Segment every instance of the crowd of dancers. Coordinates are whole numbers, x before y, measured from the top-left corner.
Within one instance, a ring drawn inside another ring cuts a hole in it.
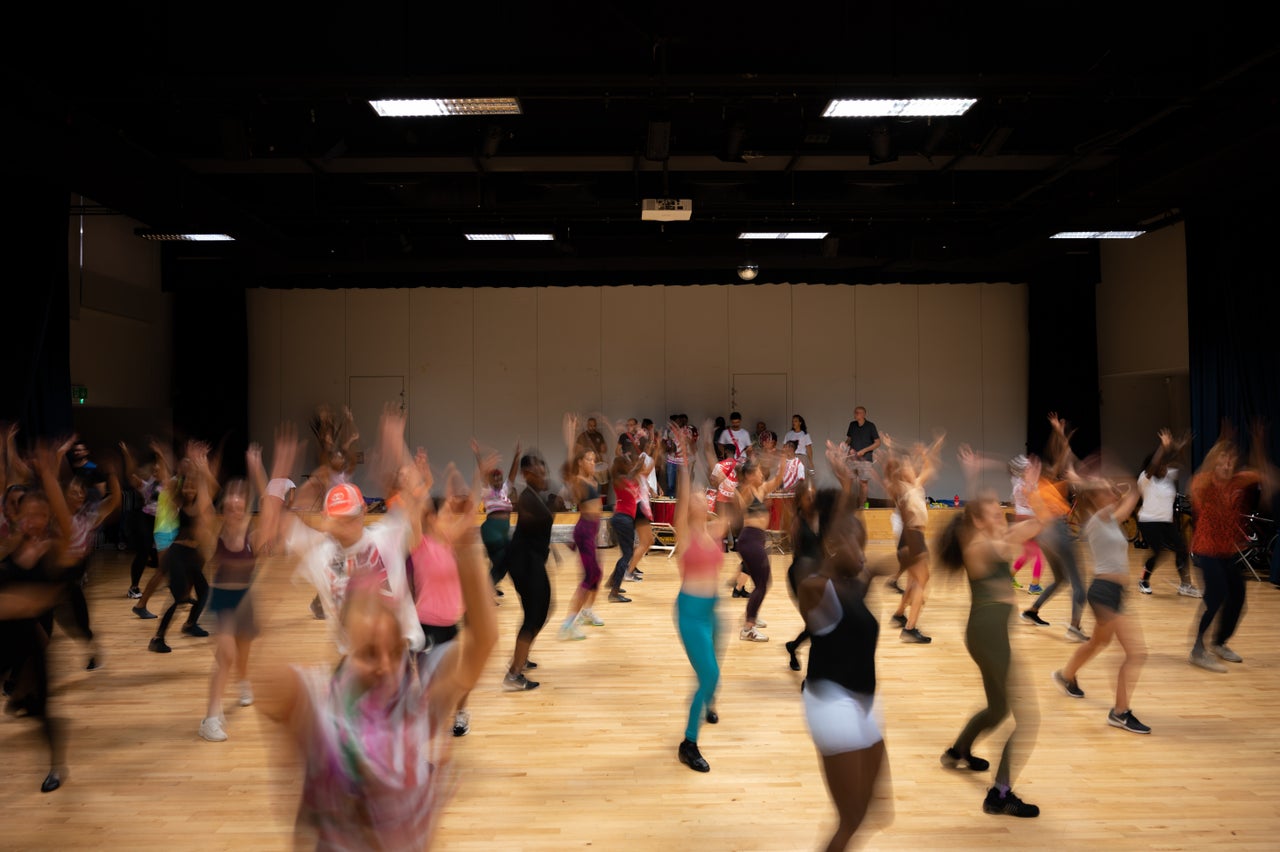
[[[146,650],[168,654],[168,628],[184,606],[183,635],[205,637],[200,617],[207,605],[217,626],[207,700],[194,734],[215,743],[230,737],[222,703],[231,681],[240,706],[255,705],[290,734],[306,762],[298,835],[321,846],[420,847],[428,841],[452,782],[448,741],[471,730],[467,699],[499,639],[494,604],[508,578],[523,611],[501,684],[508,692],[534,691],[532,648],[552,614],[547,566],[557,511],[576,512],[571,546],[582,575],[559,622],[558,639],[579,642],[605,623],[598,606],[630,603],[654,534],[655,504],[668,501],[681,584],[674,603],[677,630],[697,682],[675,758],[696,772],[711,771],[698,739],[703,723],[717,724],[724,588],[746,601],[732,634],[746,642],[768,642],[761,609],[772,582],[766,535],[780,526],[793,544],[786,580],[804,630],[785,645],[791,670],[802,670],[799,652],[808,644],[802,706],[839,820],[827,849],[845,849],[876,802],[884,817],[890,797],[877,793],[887,760],[875,696],[879,623],[863,601],[875,578],[902,595],[891,619],[902,643],[929,645],[920,623],[934,566],[965,572],[972,595],[964,642],[982,677],[987,702],[940,756],[945,768],[986,773],[991,762],[972,753],[977,741],[1014,717],[982,807],[986,813],[1034,818],[1040,811],[1012,791],[1038,729],[1037,704],[1009,642],[1011,622],[1048,626],[1040,612],[1064,583],[1072,595],[1067,637],[1081,643],[1052,678],[1065,696],[1084,697],[1079,673],[1114,638],[1124,650],[1106,723],[1131,733],[1151,733],[1130,707],[1147,651],[1137,622],[1127,616],[1129,542],[1121,526],[1133,513],[1150,553],[1136,589],[1147,595],[1163,551],[1172,553],[1182,595],[1199,596],[1188,569],[1192,560],[1203,578],[1203,600],[1189,661],[1214,673],[1243,660],[1229,645],[1243,610],[1245,586],[1234,560],[1249,499],[1268,498],[1280,482],[1255,429],[1247,465],[1233,434],[1223,434],[1189,482],[1196,525],[1189,549],[1173,513],[1187,442],[1165,429],[1136,479],[1072,453],[1070,424],[1051,413],[1051,441],[1043,454],[995,460],[958,447],[969,499],[936,541],[929,541],[927,486],[941,465],[945,438],[907,447],[879,431],[859,406],[843,440],[819,448],[836,486],[817,488],[813,441],[798,414],[782,442],[762,425],[748,434],[738,415],[697,428],[677,414],[665,426],[569,413],[563,420],[565,459],[556,488],[542,454],[516,445],[508,462],[472,440],[473,472],[447,467],[437,479],[425,450],[405,446],[405,414],[388,408],[379,422],[367,472],[382,492],[373,502],[354,483],[356,430],[352,416],[320,408],[308,443],[284,423],[269,450],[250,445],[241,477],[220,476],[225,463],[207,444],[189,440],[178,454],[157,440],[141,465],[122,442],[119,461],[97,466],[77,440],[37,440],[22,454],[14,427],[5,429],[0,475],[6,485],[0,566],[0,666],[10,711],[39,721],[51,760],[43,791],[58,790],[67,774],[65,725],[50,710],[48,645],[54,624],[86,645],[85,668],[103,665],[82,586],[99,530],[118,516],[126,484],[136,495],[134,558],[126,596],[134,617],[157,622]],[[314,588],[313,614],[328,625],[336,666],[290,666],[287,648],[249,658],[254,643],[272,642],[270,597],[252,594],[288,567]],[[872,481],[888,496],[898,536],[895,559],[869,560],[863,513]],[[598,554],[605,514],[619,554],[607,577]],[[1031,564],[1033,604],[1019,613],[1017,570]],[[1008,494],[979,485],[988,468],[1010,475]],[[291,479],[309,444],[316,461],[300,487]],[[161,585],[172,599],[159,617],[148,606]],[[778,494],[787,495],[788,516],[775,518]],[[1086,603],[1093,617],[1092,636],[1082,624]]]

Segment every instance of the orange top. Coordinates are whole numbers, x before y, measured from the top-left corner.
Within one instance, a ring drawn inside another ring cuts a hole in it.
[[[1040,510],[1052,517],[1066,517],[1070,511],[1070,505],[1065,496],[1066,481],[1054,482],[1043,476],[1038,482],[1033,499],[1033,508]]]

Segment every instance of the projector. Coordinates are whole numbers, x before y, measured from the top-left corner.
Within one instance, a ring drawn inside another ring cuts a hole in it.
[[[663,221],[688,221],[692,214],[692,199],[661,198],[659,199],[642,199],[642,220]]]

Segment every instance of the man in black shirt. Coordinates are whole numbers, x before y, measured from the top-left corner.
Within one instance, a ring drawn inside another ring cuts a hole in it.
[[[865,495],[873,462],[873,452],[881,443],[878,431],[874,423],[866,419],[866,408],[857,406],[854,413],[855,418],[847,427],[846,442],[848,449],[848,458],[850,469],[856,473],[863,487],[863,491]]]

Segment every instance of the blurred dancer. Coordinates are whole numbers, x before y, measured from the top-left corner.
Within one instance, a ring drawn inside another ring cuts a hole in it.
[[[940,435],[927,449],[918,444],[912,453],[898,452],[886,433],[883,442],[888,454],[884,467],[884,485],[902,520],[902,530],[898,543],[899,572],[908,574],[907,586],[892,619],[901,629],[900,637],[903,642],[928,645],[933,640],[918,629],[918,620],[925,601],[925,594],[930,572],[929,555],[925,537],[927,522],[927,504],[925,485],[932,477],[937,467],[937,455],[944,439]]]
[[[790,531],[793,548],[793,559],[787,573],[788,587],[794,603],[799,608],[799,583],[819,568],[823,556],[819,531],[819,517],[815,500],[816,490],[808,479],[803,479],[798,482],[795,492],[795,510]],[[796,654],[800,646],[811,638],[808,629],[803,627],[795,639],[785,643],[785,648],[789,656],[789,667],[794,671],[800,671],[802,667]]]
[[[1151,728],[1140,722],[1130,709],[1130,698],[1147,654],[1139,623],[1124,612],[1123,600],[1128,581],[1129,544],[1120,526],[1133,510],[1139,498],[1139,490],[1130,482],[1122,494],[1106,478],[1093,477],[1077,481],[1078,502],[1084,513],[1082,533],[1088,543],[1094,564],[1094,576],[1089,588],[1087,598],[1095,617],[1094,633],[1090,640],[1076,650],[1065,667],[1053,675],[1054,682],[1068,697],[1083,698],[1085,694],[1076,681],[1079,669],[1108,645],[1113,637],[1118,639],[1124,651],[1124,659],[1117,674],[1115,704],[1108,714],[1108,724],[1135,733],[1149,735]]]
[[[708,772],[710,767],[698,748],[698,736],[702,720],[717,724],[719,718],[713,706],[720,673],[717,650],[719,634],[716,607],[720,569],[724,563],[724,554],[719,544],[723,536],[723,519],[708,522],[709,512],[701,491],[695,491],[691,479],[690,465],[681,465],[677,470],[677,501],[673,522],[676,533],[676,555],[681,577],[681,584],[676,603],[677,628],[687,656],[697,678],[698,686],[691,700],[684,737],[676,753],[681,762],[698,772]],[[675,431],[680,451],[688,458],[692,458],[688,433]]]
[[[567,616],[560,629],[560,638],[567,640],[585,639],[586,635],[580,630],[580,625],[603,626],[604,622],[594,613],[593,606],[602,576],[602,572],[597,553],[597,542],[602,509],[601,493],[595,482],[595,453],[591,450],[573,450],[573,445],[569,442],[570,460],[565,480],[580,515],[573,532],[573,548],[579,553],[584,578],[575,590],[569,606]],[[565,420],[566,439],[577,429],[577,415],[567,414]]]
[[[1159,445],[1138,478],[1138,486],[1141,496],[1141,504],[1137,514],[1137,524],[1142,538],[1151,549],[1151,554],[1145,562],[1143,575],[1138,585],[1142,594],[1151,594],[1150,578],[1163,551],[1168,550],[1173,553],[1180,580],[1178,594],[1190,597],[1200,597],[1201,593],[1191,582],[1186,539],[1175,519],[1175,508],[1181,455],[1190,435],[1176,442],[1167,428],[1158,433]]]
[[[378,576],[368,572],[351,576],[336,617],[350,650],[338,667],[254,666],[258,709],[287,730],[305,762],[302,796],[297,818],[295,846],[329,849],[422,849],[428,845],[454,778],[448,751],[452,738],[442,735],[460,698],[475,684],[496,640],[496,617],[489,597],[491,586],[479,559],[473,532],[455,551],[462,594],[469,615],[467,630],[436,662],[434,674],[426,684],[413,674],[411,651],[405,640],[397,601],[384,595]],[[297,442],[278,440],[273,469],[276,482],[289,474]],[[271,530],[284,508],[274,489],[264,501],[263,525]],[[404,491],[412,496],[422,484],[402,469]],[[279,655],[263,655],[264,660],[288,659],[282,648]]]
[[[163,557],[164,572],[167,577],[173,602],[161,617],[156,634],[149,642],[148,650],[157,653],[170,653],[172,649],[165,640],[167,630],[179,605],[191,605],[188,617],[181,630],[184,634],[195,637],[204,637],[210,634],[197,623],[209,596],[209,585],[203,571],[206,557],[212,549],[212,492],[218,487],[209,463],[207,444],[189,442],[186,456],[183,460],[176,536]],[[193,600],[189,596],[194,589],[196,596]]]
[[[513,453],[509,471],[505,480],[500,468],[496,467],[482,472],[487,478],[487,484],[480,497],[486,516],[481,526],[480,534],[490,561],[490,573],[495,595],[501,597],[504,593],[496,586],[503,578],[503,556],[511,537],[510,516],[515,495],[515,478],[520,456],[520,444],[517,440]],[[470,444],[479,466],[482,462],[480,446],[474,438]]]
[[[1011,483],[1011,501],[1014,511],[1014,522],[1018,523],[1031,519],[1034,513],[1030,505],[1030,494],[1035,488],[1036,483],[1028,481],[1027,472],[1030,466],[1030,461],[1026,455],[1020,454],[1009,461],[1008,467]],[[1026,592],[1031,595],[1039,595],[1044,591],[1040,584],[1043,566],[1043,557],[1041,549],[1035,539],[1027,539],[1023,544],[1023,550],[1013,565],[1012,572],[1014,576],[1013,584],[1015,589],[1021,589],[1022,585],[1017,581],[1016,576],[1023,566],[1030,562],[1032,566],[1032,578]]]
[[[743,625],[738,636],[742,641],[767,642],[768,636],[759,631],[768,625],[759,616],[759,611],[771,583],[771,565],[765,546],[765,534],[769,521],[768,496],[779,484],[785,471],[781,467],[766,483],[760,460],[748,457],[739,467],[738,505],[743,513],[743,527],[737,542],[737,551],[743,562],[742,572],[751,578],[753,585],[746,607]]]
[[[1240,466],[1237,446],[1229,436],[1220,437],[1206,455],[1201,467],[1192,480],[1190,492],[1196,521],[1191,548],[1195,565],[1202,571],[1204,586],[1204,609],[1196,629],[1190,664],[1215,672],[1226,672],[1226,668],[1219,660],[1235,663],[1242,662],[1242,657],[1226,645],[1236,630],[1245,605],[1245,585],[1242,573],[1234,563],[1239,549],[1247,537],[1241,523],[1248,495],[1260,485],[1266,494],[1274,487],[1277,478],[1266,457],[1264,432],[1256,425],[1252,437],[1252,467]],[[1206,645],[1206,636],[1216,617],[1218,621],[1213,639]]]
[[[969,492],[975,495],[942,535],[938,547],[939,560],[953,569],[966,571],[971,591],[971,605],[965,635],[966,647],[981,672],[987,706],[970,719],[953,744],[941,757],[942,766],[979,772],[989,769],[989,762],[972,754],[973,743],[981,736],[997,728],[1012,713],[1015,725],[1004,745],[993,785],[989,790],[982,806],[985,813],[1028,818],[1039,816],[1039,808],[1020,799],[1011,788],[1038,730],[1039,712],[1011,650],[1008,627],[1015,603],[1008,563],[1022,550],[1022,542],[1039,532],[1040,522],[1032,519],[1009,527],[995,493],[977,489],[977,475],[981,462],[966,445],[958,453],[970,481]]]
[[[817,497],[822,546],[821,567],[808,571],[799,584],[799,605],[811,643],[807,674],[802,686],[806,722],[821,760],[828,789],[840,820],[825,849],[832,852],[845,849],[871,812],[874,798],[881,802],[877,828],[883,828],[892,819],[892,796],[877,787],[887,782],[887,756],[875,706],[876,675],[875,652],[880,626],[863,601],[872,579],[865,557],[866,532],[858,513],[862,488],[852,486],[850,473],[845,467],[844,450],[831,445],[828,460],[841,479],[841,492],[823,491]]]
[[[550,540],[555,516],[540,495],[549,486],[545,461],[533,450],[520,458],[520,471],[526,486],[518,498],[516,528],[505,555],[507,569],[520,599],[524,614],[503,686],[508,691],[526,691],[535,689],[541,684],[526,678],[523,672],[528,666],[531,646],[545,625],[549,613],[551,589],[546,564],[550,551]]]

